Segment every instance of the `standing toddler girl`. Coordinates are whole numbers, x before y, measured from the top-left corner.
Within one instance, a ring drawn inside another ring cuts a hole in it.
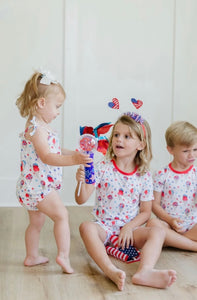
[[[92,161],[89,157],[78,152],[65,149],[60,150],[59,140],[57,134],[51,129],[49,125],[60,113],[60,108],[64,102],[65,98],[65,93],[63,87],[53,77],[49,72],[43,74],[39,72],[35,72],[32,77],[28,80],[22,93],[16,102],[18,108],[22,117],[26,117],[27,119],[24,132],[20,134],[21,144],[21,172],[16,187],[16,192],[19,202],[28,210],[29,218],[29,224],[25,232],[26,255],[24,262],[24,266],[33,266],[39,264],[43,264],[48,262],[48,258],[39,255],[38,251],[39,247],[39,240],[40,232],[44,224],[46,215],[52,219],[54,223],[54,234],[58,251],[56,261],[62,268],[64,272],[69,273],[73,272],[69,259],[70,241],[70,235],[68,217],[68,213],[60,198],[58,191],[61,187],[62,177],[62,166],[68,166],[80,164],[86,164]]]

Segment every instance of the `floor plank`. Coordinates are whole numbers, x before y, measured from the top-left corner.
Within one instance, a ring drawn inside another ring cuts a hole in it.
[[[49,257],[50,262],[43,266],[39,266],[28,268],[23,266],[23,260],[25,255],[24,232],[27,225],[28,219],[26,211],[22,208],[0,208],[0,237],[1,241],[0,248],[0,300],[7,300],[88,300],[115,300],[119,299],[124,300],[130,299],[137,300],[145,299],[158,300],[175,299],[175,297],[180,300],[197,300],[197,254],[168,248],[163,250],[156,267],[160,269],[167,268],[171,268],[176,270],[178,275],[177,282],[169,288],[164,290],[132,285],[131,278],[135,272],[139,263],[127,264],[121,262],[113,258],[111,258],[115,264],[126,272],[127,276],[124,291],[120,292],[112,282],[104,276],[102,272],[96,265],[88,255],[78,232],[79,225],[82,221],[91,219],[91,207],[68,207],[70,217],[71,239],[71,263],[75,270],[74,274],[68,275],[62,273],[60,267],[55,263],[56,251],[55,241],[53,235],[53,224],[51,220],[47,219],[41,234],[40,245],[40,252]]]

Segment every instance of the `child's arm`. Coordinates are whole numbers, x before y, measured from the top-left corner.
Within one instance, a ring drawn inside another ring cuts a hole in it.
[[[44,163],[49,165],[58,166],[69,166],[83,164],[87,165],[85,164],[92,162],[92,158],[91,160],[88,155],[81,154],[80,152],[76,151],[71,151],[67,150],[68,155],[62,154],[51,153],[49,147],[47,140],[48,136],[47,131],[44,129],[39,127],[38,129],[37,127],[35,134],[32,136],[28,136],[29,140],[33,143],[35,150],[37,154],[42,161]],[[66,153],[65,150],[64,148],[64,153]]]
[[[175,231],[180,232],[181,232],[182,225],[178,224],[183,222],[182,220],[178,218],[174,218],[172,217],[162,208],[161,203],[161,192],[154,191],[154,199],[152,202],[152,210],[155,215],[160,219],[164,221],[170,225],[170,227],[174,229]]]
[[[95,188],[95,185],[93,184],[86,184],[85,181],[85,174],[84,167],[82,166],[80,166],[77,171],[76,176],[77,184],[75,192],[75,198],[76,202],[80,205],[85,203],[89,198],[93,192]],[[81,185],[80,194],[78,195],[79,186],[81,181]]]
[[[61,151],[63,155],[72,155],[75,151],[64,148],[62,148]]]
[[[153,194],[154,192],[154,200],[152,202],[152,210],[155,215],[162,220],[163,220],[169,224],[170,224],[172,217],[162,208],[161,203],[161,192],[154,191]]]
[[[119,241],[119,245],[123,248],[126,246],[127,247],[129,247],[129,245],[133,245],[133,229],[142,225],[146,223],[150,217],[151,215],[151,210],[152,206],[151,201],[141,201],[140,204],[140,210],[138,215],[131,221],[124,225],[120,231],[119,238],[118,243]]]

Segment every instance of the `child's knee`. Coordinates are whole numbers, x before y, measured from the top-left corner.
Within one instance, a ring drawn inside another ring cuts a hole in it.
[[[79,231],[82,238],[85,236],[94,234],[93,231],[94,224],[93,226],[92,222],[84,221],[86,222],[81,223],[79,227]]]
[[[51,217],[54,222],[64,221],[68,222],[69,220],[69,214],[66,208],[64,206],[64,209],[58,209],[57,212],[56,211],[52,217]]]
[[[152,235],[157,239],[163,240],[164,242],[166,234],[166,233],[164,229],[164,228],[157,226],[153,226],[155,227],[150,227],[150,235]]]
[[[84,222],[80,224],[79,229],[80,235],[83,236],[84,232],[88,231],[87,230],[87,222]]]

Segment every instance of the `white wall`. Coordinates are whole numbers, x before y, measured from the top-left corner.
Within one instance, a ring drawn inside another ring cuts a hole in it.
[[[131,98],[141,99],[144,103],[143,107],[138,111],[149,121],[152,129],[154,158],[151,166],[153,170],[167,163],[169,159],[165,146],[164,134],[166,129],[172,121],[180,119],[188,120],[197,125],[195,114],[197,105],[195,99],[197,92],[195,79],[197,74],[196,53],[197,44],[196,29],[197,23],[195,15],[197,4],[195,0],[98,0],[59,0],[55,2],[51,0],[35,1],[32,7],[26,0],[11,1],[1,0],[0,8],[1,60],[0,88],[2,105],[0,122],[1,138],[0,154],[2,163],[0,171],[0,185],[1,193],[0,206],[13,206],[18,205],[15,195],[15,184],[19,170],[19,145],[18,134],[23,129],[25,120],[20,117],[15,105],[15,101],[27,79],[37,67],[41,66],[51,69],[63,83],[68,96],[62,114],[58,121],[54,124],[61,133],[64,146],[73,149],[77,147],[79,136],[79,126],[87,125],[95,127],[100,123],[109,121],[114,122],[121,112],[132,110],[137,112],[130,102]],[[66,167],[64,171],[64,190],[61,195],[66,205],[74,205],[75,172],[77,167]],[[107,105],[114,96],[120,100],[120,112],[110,110]],[[92,198],[88,204],[94,203]]]
[[[16,179],[19,173],[19,140],[18,135],[24,128],[25,120],[20,117],[17,107],[15,105],[16,99],[22,91],[26,81],[38,67],[50,67],[57,75],[58,79],[63,80],[64,64],[63,66],[64,56],[64,0],[58,0],[58,4],[52,0],[35,0],[32,2],[24,0],[10,1],[4,0],[0,0],[0,33],[1,39],[0,54],[0,64],[1,68],[0,77],[0,99],[1,103],[0,118],[0,135],[1,139],[0,150],[1,163],[0,176],[0,188],[1,194],[0,201],[0,205],[7,206],[18,205],[15,195],[15,189]],[[57,122],[57,126],[60,130],[62,121],[60,117]]]

